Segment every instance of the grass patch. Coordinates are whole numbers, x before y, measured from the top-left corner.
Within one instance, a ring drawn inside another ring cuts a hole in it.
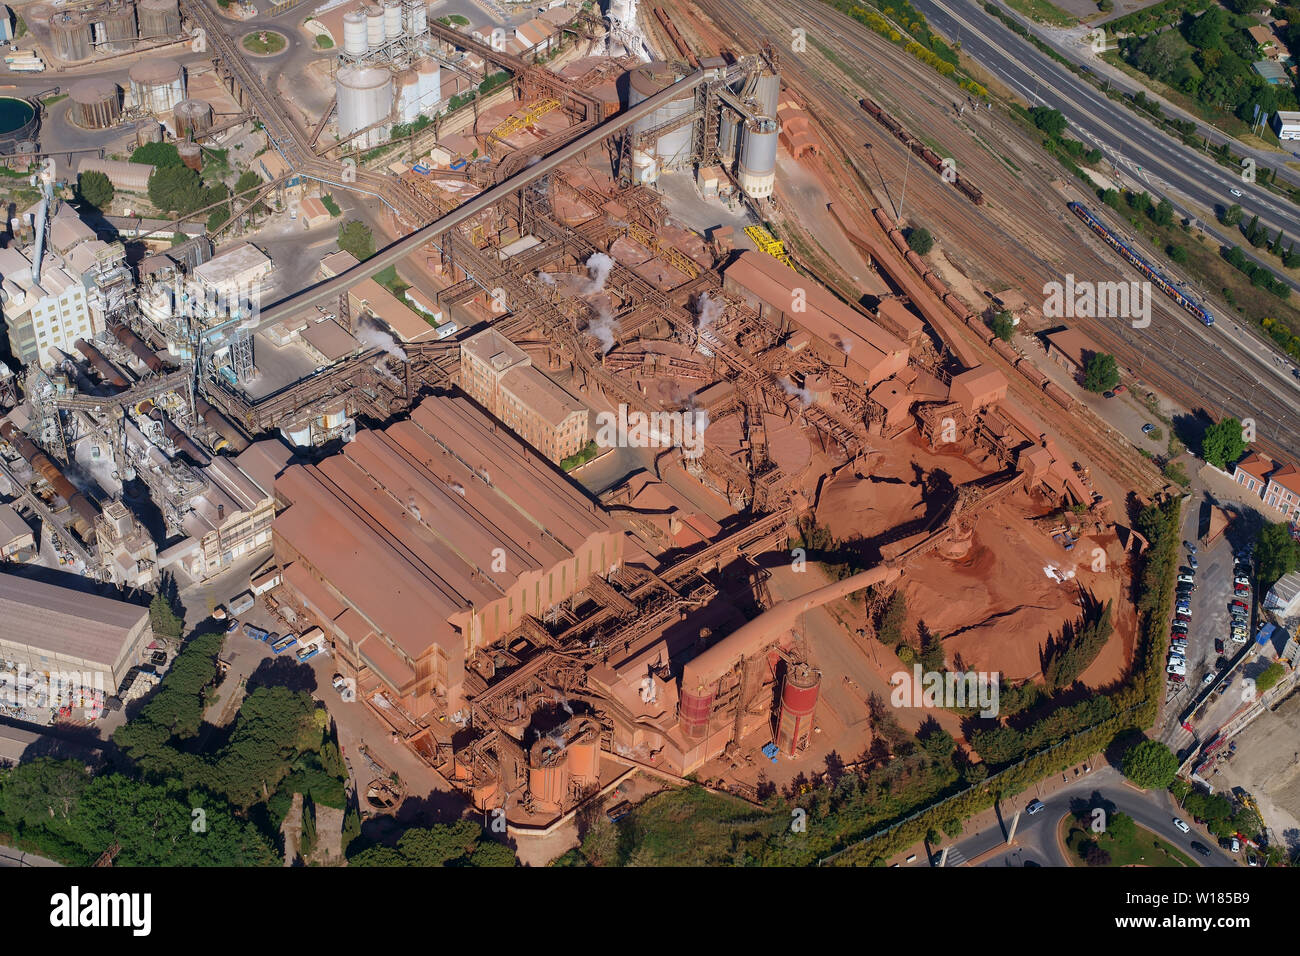
[[[316,34],[314,46],[320,50],[327,50],[334,47],[334,43],[331,38],[323,34]]]
[[[283,50],[287,45],[287,41],[284,36],[273,31],[261,31],[242,38],[242,46],[247,50],[255,54],[266,55],[277,53]]]
[[[1183,852],[1145,828],[1135,825],[1133,834],[1123,839],[1118,839],[1109,832],[1098,834],[1082,828],[1068,817],[1062,827],[1070,827],[1065,841],[1068,851],[1067,858],[1072,865],[1084,866],[1083,853],[1090,843],[1095,843],[1110,855],[1109,867],[1135,866],[1169,868],[1195,867],[1194,861]]]
[[[67,98],[69,94],[61,93],[46,98],[40,101],[45,107],[50,107]]]
[[[1046,0],[1004,0],[1008,6],[1033,20],[1055,26],[1074,26],[1079,19],[1067,13]]]
[[[599,449],[597,444],[594,439],[588,442],[581,451],[571,456],[564,458],[561,462],[561,468],[567,472],[572,470],[577,467],[590,461],[596,457]]]
[[[405,291],[410,288],[410,284],[403,282],[398,275],[395,266],[392,265],[375,274],[374,279],[401,300]]]

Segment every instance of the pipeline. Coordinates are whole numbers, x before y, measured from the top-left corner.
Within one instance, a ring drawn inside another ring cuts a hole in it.
[[[12,444],[21,456],[30,463],[33,469],[44,478],[57,494],[63,497],[73,511],[86,523],[86,533],[82,534],[83,540],[92,533],[99,511],[67,478],[54,462],[11,422],[6,422],[0,429],[0,435]]]
[[[213,444],[214,451],[220,451],[227,448],[236,453],[243,452],[250,444],[229,419],[199,395],[195,395],[196,410],[208,425],[219,437]]]
[[[146,343],[127,326],[119,324],[114,326],[112,330],[114,335],[124,347],[128,348],[136,357],[140,359],[151,372],[160,373],[167,371],[168,367]]]
[[[99,373],[105,383],[117,389],[125,389],[129,387],[129,382],[96,346],[84,339],[78,339],[75,344],[76,349],[82,354]]]
[[[162,424],[164,435],[171,441],[178,451],[186,454],[195,465],[202,466],[208,464],[211,459],[187,434],[174,424],[162,409],[156,406],[152,400],[146,399],[135,408],[138,413]]]

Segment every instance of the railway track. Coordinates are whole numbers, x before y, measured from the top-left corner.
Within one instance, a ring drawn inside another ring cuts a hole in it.
[[[1064,204],[1072,197],[1095,202],[1085,195],[1072,196],[1058,184],[1063,175],[1049,167],[1018,126],[995,111],[971,111],[959,117],[943,103],[964,95],[928,67],[838,12],[809,3],[795,11],[739,0],[746,17],[714,0],[694,4],[726,29],[725,35],[749,45],[787,37],[795,26],[808,30],[809,52],[782,57],[784,79],[804,96],[828,132],[866,169],[880,168],[886,200],[903,180],[905,164],[914,161],[903,144],[868,124],[856,101],[865,94],[878,101],[924,139],[949,132],[947,149],[983,188],[987,203],[977,210],[946,183],[932,181],[920,170],[908,179],[908,208],[923,208],[925,221],[948,242],[944,252],[974,280],[995,288],[1012,284],[1032,294],[1048,281],[1063,281],[1066,268],[1078,277],[1134,278],[1101,244],[1074,227]],[[1221,330],[1196,330],[1171,303],[1155,301],[1152,326],[1139,332],[1116,320],[1071,320],[1144,382],[1192,409],[1203,408],[1215,416],[1253,416],[1260,425],[1260,449],[1275,454],[1296,454],[1297,441],[1287,415],[1295,395],[1285,393],[1289,385],[1267,378],[1252,389],[1247,355],[1229,356]],[[827,48],[838,62],[833,63],[814,49]],[[871,150],[861,147],[865,135],[874,140]],[[688,10],[676,22],[690,22]],[[1002,154],[1012,151],[1019,163]]]

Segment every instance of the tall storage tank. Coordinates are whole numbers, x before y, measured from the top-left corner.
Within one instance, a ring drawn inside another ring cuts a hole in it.
[[[719,152],[721,162],[728,167],[732,166],[736,159],[740,120],[737,114],[729,110],[723,110],[722,116],[719,128]]]
[[[202,149],[199,144],[191,142],[182,142],[176,144],[178,155],[184,165],[196,171],[200,171],[202,167]]]
[[[98,44],[97,49],[101,52],[123,52],[131,49],[137,36],[135,4],[129,0],[110,0],[107,4],[91,15],[99,29]]]
[[[755,112],[763,116],[777,116],[780,87],[779,75],[765,74],[756,77],[753,83],[752,99],[755,101],[757,108]]]
[[[392,74],[387,70],[371,66],[349,65],[340,68],[335,76],[338,101],[338,120],[339,134],[343,138],[389,118],[392,112],[394,97]],[[371,130],[358,140],[358,146],[375,147],[387,139],[389,130],[385,125]]]
[[[427,57],[419,60],[414,64],[419,80],[420,111],[425,112],[433,110],[441,100],[441,88],[440,67],[438,62],[432,58]]]
[[[174,113],[176,124],[177,136],[182,137],[201,134],[212,128],[213,122],[213,107],[205,101],[194,99],[187,99],[178,104],[175,108]]]
[[[382,8],[374,5],[367,5],[361,9],[366,19],[368,47],[373,50],[383,45],[385,41],[385,20]]]
[[[137,145],[141,146],[162,141],[162,126],[156,120],[148,119],[138,123],[136,130],[136,137]]]
[[[743,128],[738,179],[741,189],[752,198],[766,198],[772,195],[774,186],[777,144],[779,136],[779,126],[775,120],[767,117],[761,117],[754,120],[747,120]]]
[[[427,17],[428,9],[425,0],[406,0],[403,4],[406,31],[409,35],[418,36],[424,33],[427,29]]]
[[[682,731],[689,738],[695,739],[704,737],[708,728],[714,701],[713,687],[704,687],[689,689],[683,684],[680,692],[679,709],[679,720]]]
[[[403,32],[403,0],[383,0],[383,11],[385,38],[390,41],[399,38]]]
[[[420,114],[420,98],[419,75],[414,69],[407,69],[395,75],[394,80],[398,105],[398,114],[402,123],[412,123]]]
[[[368,50],[367,18],[365,14],[358,9],[345,14],[343,22],[344,38],[343,46],[345,55],[357,57],[364,55]]]
[[[780,713],[777,724],[776,743],[780,752],[790,755],[796,755],[807,747],[811,739],[814,721],[814,714],[819,694],[821,674],[806,663],[794,664],[788,669],[782,692]]]
[[[680,127],[663,134],[654,142],[632,150],[632,179],[637,182],[654,182],[662,170],[685,167],[691,163],[692,151],[693,123],[687,122]],[[661,64],[640,66],[631,72],[629,80],[629,108],[669,88],[679,78],[672,69]],[[634,143],[639,135],[691,112],[695,109],[695,93],[688,90],[679,97],[668,102],[633,124],[630,130]]]
[[[85,13],[78,11],[54,14],[49,21],[54,52],[61,59],[69,61],[89,59],[92,49],[92,39],[91,22]]]
[[[168,59],[152,59],[139,62],[131,66],[128,73],[132,93],[138,105],[155,113],[167,112],[174,109],[185,97],[184,69],[177,61]]]
[[[182,31],[178,0],[137,0],[136,11],[139,28],[140,38],[159,38],[179,35]]]
[[[79,125],[88,129],[102,129],[114,126],[120,121],[122,113],[121,92],[117,83],[107,78],[90,78],[74,83],[69,90],[69,95],[73,105],[72,118]]]

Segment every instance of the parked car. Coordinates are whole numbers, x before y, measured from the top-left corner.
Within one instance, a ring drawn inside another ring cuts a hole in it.
[[[1170,682],[1180,684],[1185,682],[1185,676],[1178,674],[1167,674],[1167,677]]]
[[[1216,678],[1216,674],[1212,672],[1211,673],[1207,673],[1203,679],[1202,683],[1206,685],[1213,683]]]
[[[1195,554],[1197,551],[1197,545],[1188,540],[1184,540],[1183,543],[1184,548],[1189,552]]]
[[[1117,396],[1125,394],[1128,391],[1126,386],[1122,384],[1116,386],[1113,390],[1114,394]]]
[[[1195,577],[1189,573],[1183,573],[1178,576],[1178,583],[1195,584]]]
[[[1211,853],[1210,849],[1204,845],[1198,842],[1193,842],[1190,847],[1196,852],[1203,857],[1209,857]]]
[[[1188,563],[1191,568],[1195,571],[1198,567],[1198,561],[1196,556],[1197,555],[1193,554],[1188,556]]]
[[[1222,638],[1215,638],[1214,643],[1214,647],[1216,652],[1220,654],[1224,653],[1225,644]]]
[[[1234,579],[1234,584],[1249,586],[1251,582],[1248,576],[1244,575],[1237,575]]]
[[[1175,827],[1185,834],[1190,832],[1190,826],[1184,821],[1177,817],[1173,817],[1172,822]]]
[[[1148,435],[1155,430],[1155,426],[1151,423],[1147,423],[1142,426],[1141,430],[1144,435]]]
[[[1235,835],[1231,840],[1231,852],[1235,854],[1236,853],[1240,852],[1241,845],[1239,840]]]
[[[1036,799],[1026,806],[1026,813],[1029,815],[1034,815],[1045,809],[1045,804],[1040,800]]]
[[[1186,666],[1184,662],[1171,661],[1167,666],[1167,673],[1171,674],[1182,675],[1186,675]]]
[[[1249,605],[1243,601],[1239,600],[1233,600],[1230,607],[1239,608],[1244,611],[1249,610]]]
[[[226,628],[225,632],[228,634],[232,633],[239,629],[241,623],[236,619],[232,618]]]

